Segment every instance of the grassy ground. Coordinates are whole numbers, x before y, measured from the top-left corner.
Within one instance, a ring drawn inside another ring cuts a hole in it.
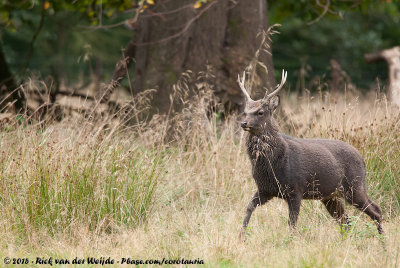
[[[151,122],[124,127],[114,120],[90,121],[79,117],[41,126],[35,125],[3,126],[0,135],[0,250],[2,266],[4,257],[23,257],[33,261],[38,257],[66,258],[71,261],[75,258],[100,257],[143,259],[201,259],[209,267],[400,267],[400,186],[399,182],[400,174],[400,117],[386,102],[372,94],[361,99],[353,92],[335,96],[325,95],[310,97],[282,96],[282,109],[275,115],[283,131],[297,137],[323,137],[348,141],[363,154],[368,169],[367,182],[371,198],[383,208],[386,237],[380,238],[372,221],[358,211],[347,206],[353,221],[350,232],[341,235],[339,228],[318,201],[303,201],[297,230],[293,232],[287,226],[288,213],[286,204],[277,198],[256,210],[250,222],[245,243],[240,243],[238,237],[247,204],[256,189],[244,146],[244,133],[240,130],[236,115],[221,122],[217,113],[207,119],[204,109],[206,94],[200,96],[193,102],[182,102],[186,113],[154,116]]]

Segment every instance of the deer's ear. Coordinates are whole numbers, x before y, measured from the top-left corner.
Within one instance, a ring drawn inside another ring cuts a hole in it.
[[[280,102],[280,98],[279,95],[276,95],[274,96],[269,99],[268,106],[271,111],[273,111],[278,107]]]

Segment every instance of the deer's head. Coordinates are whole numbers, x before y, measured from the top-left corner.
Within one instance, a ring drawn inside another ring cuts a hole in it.
[[[246,99],[245,107],[244,111],[245,115],[245,119],[241,124],[241,126],[244,130],[256,135],[263,133],[271,127],[272,122],[271,120],[273,111],[278,107],[280,100],[279,95],[277,95],[282,88],[285,82],[287,77],[287,73],[283,70],[282,74],[282,78],[281,82],[272,93],[264,95],[266,96],[259,100],[252,100],[250,96],[245,87],[245,72],[243,73],[243,77],[238,76],[238,82],[241,89]]]

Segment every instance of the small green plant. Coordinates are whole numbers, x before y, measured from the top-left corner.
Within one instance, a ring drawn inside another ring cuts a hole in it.
[[[384,235],[379,234],[376,229],[376,228],[373,223],[367,222],[366,222],[361,226],[360,222],[359,224],[360,219],[359,216],[349,216],[349,223],[345,224],[344,224],[340,227],[340,231],[343,237],[343,239],[346,239],[350,237],[350,236],[358,240],[362,240],[362,239],[375,237],[380,239],[384,237]]]
[[[291,232],[288,236],[283,239],[282,247],[287,246],[292,243],[295,237],[296,236],[292,233]]]

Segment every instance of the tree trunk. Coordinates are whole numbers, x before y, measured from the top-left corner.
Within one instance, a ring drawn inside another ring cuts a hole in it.
[[[389,85],[388,87],[390,94],[389,94],[391,102],[400,108],[400,47],[397,46],[392,48],[381,51],[376,53],[366,54],[365,57],[366,61],[369,63],[379,60],[384,60],[387,62],[389,71]]]
[[[2,47],[0,42],[0,112],[4,112],[11,109],[15,111],[11,112],[22,112],[24,108],[25,99],[23,93],[18,89],[13,76],[10,71],[4,55]]]
[[[238,0],[234,3],[228,0],[214,0],[206,4],[201,9],[194,9],[191,3],[185,0],[176,0],[172,1],[157,1],[157,5],[139,17],[136,35],[135,68],[135,92],[150,88],[158,88],[153,104],[162,112],[166,112],[169,106],[169,96],[172,90],[172,86],[177,80],[182,72],[190,70],[196,73],[205,70],[207,65],[211,65],[215,71],[215,93],[225,103],[229,103],[230,108],[236,108],[242,103],[242,97],[236,81],[238,74],[244,71],[245,67],[249,64],[260,44],[260,38],[256,37],[261,30],[267,30],[268,24],[266,0],[253,1]],[[263,86],[271,89],[275,84],[272,59],[271,55],[262,52],[260,59],[267,67],[268,75],[258,71],[262,83],[254,93],[254,97],[264,96]]]

